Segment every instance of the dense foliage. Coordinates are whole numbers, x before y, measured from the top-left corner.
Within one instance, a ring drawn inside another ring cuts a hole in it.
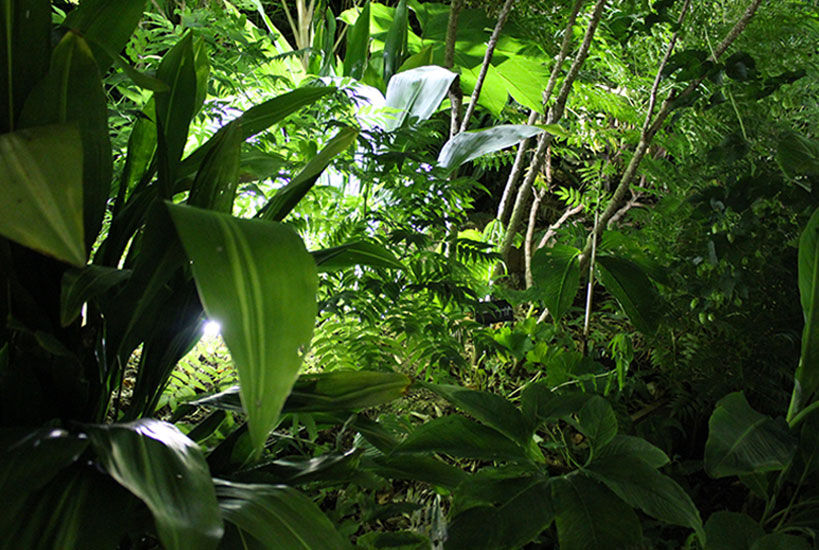
[[[0,535],[0,548],[571,549],[675,548],[744,550],[819,548],[819,217],[819,8],[807,0],[589,0],[477,2],[274,0],[0,0]]]

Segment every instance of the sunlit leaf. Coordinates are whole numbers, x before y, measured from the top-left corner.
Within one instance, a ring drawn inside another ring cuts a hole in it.
[[[396,259],[394,255],[385,248],[375,243],[367,241],[360,241],[311,252],[320,272],[329,272],[357,265],[365,265],[375,267],[382,267],[404,269],[404,265]]]
[[[170,204],[169,209],[192,265],[194,277],[203,304],[209,318],[220,322],[224,340],[238,369],[243,407],[247,411],[251,439],[256,452],[260,452],[269,433],[275,424],[287,396],[296,380],[301,362],[300,349],[309,344],[316,312],[317,278],[315,264],[297,234],[289,227],[276,223],[258,220],[243,220],[224,214]]]
[[[421,121],[429,119],[437,110],[447,93],[453,81],[457,75],[449,70],[436,66],[423,66],[395,74],[388,84],[386,94],[386,106],[399,111],[388,121],[387,130],[393,130],[403,125],[405,121]]]
[[[401,0],[395,9],[394,17],[392,24],[385,39],[384,52],[383,50],[384,65],[383,76],[385,82],[388,82],[401,64],[407,48],[408,24],[408,15],[407,0]]]
[[[347,46],[343,66],[343,75],[358,79],[363,77],[367,63],[370,37],[370,1],[368,0],[361,11],[355,23],[347,29]]]
[[[215,548],[224,532],[212,481],[201,449],[171,424],[151,419],[144,419],[128,424],[89,426],[88,432],[92,445],[105,469],[110,475],[144,502],[152,512],[159,536],[165,548],[170,550]]]
[[[460,133],[445,143],[438,156],[438,164],[449,171],[465,163],[485,155],[514,145],[525,139],[544,132],[539,127],[523,125],[500,125],[487,129]]]
[[[82,149],[79,132],[73,125],[42,126],[0,136],[0,234],[21,244],[81,267],[86,263],[83,226],[82,183]]]

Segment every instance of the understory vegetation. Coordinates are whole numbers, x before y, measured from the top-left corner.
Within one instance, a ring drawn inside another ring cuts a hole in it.
[[[539,549],[804,550],[819,546],[819,7],[807,0],[450,0],[0,0],[0,549]]]

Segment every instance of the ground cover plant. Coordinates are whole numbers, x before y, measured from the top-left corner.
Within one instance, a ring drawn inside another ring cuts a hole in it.
[[[795,549],[819,547],[817,489],[819,221],[818,9],[803,0],[593,0],[474,2],[271,0],[0,0],[0,506],[0,548],[324,548]]]

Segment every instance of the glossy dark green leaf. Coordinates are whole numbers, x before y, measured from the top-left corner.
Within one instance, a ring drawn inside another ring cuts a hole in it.
[[[247,110],[233,121],[241,124],[242,139],[245,140],[267,129],[303,107],[313,103],[337,89],[332,87],[302,87],[266,101]],[[185,159],[180,166],[177,175],[182,178],[195,173],[207,153],[216,144],[218,136],[227,130],[223,127],[211,138]]]
[[[704,532],[698,510],[688,495],[675,481],[659,472],[640,458],[635,456],[610,456],[597,457],[584,469],[590,476],[605,485],[624,501],[651,516],[666,522],[691,528],[696,532],[702,542],[704,540]]]
[[[787,176],[792,178],[802,175],[814,175],[819,174],[819,141],[808,138],[795,132],[790,132],[781,139],[777,148],[776,160],[782,170]]]
[[[711,515],[705,525],[705,531],[707,539],[705,550],[750,550],[754,542],[764,535],[764,530],[757,522],[745,514],[726,511],[718,511]]]
[[[224,532],[212,480],[200,448],[171,424],[151,419],[144,419],[128,424],[89,426],[88,432],[92,445],[104,467],[110,475],[144,502],[152,512],[160,539],[167,550],[215,548]]]
[[[445,169],[452,170],[465,163],[490,153],[515,145],[524,139],[543,133],[542,129],[534,126],[520,125],[499,125],[488,129],[460,133],[445,143],[438,156],[438,164]]]
[[[601,282],[612,295],[616,298],[631,321],[638,330],[649,335],[656,333],[662,313],[659,297],[651,282],[643,270],[635,263],[624,258],[604,255],[598,255],[597,260]]]
[[[330,521],[310,499],[291,487],[283,486],[241,484],[220,480],[215,480],[220,509],[225,519],[238,527],[240,531],[262,544],[264,548],[271,548],[315,550],[340,550],[351,547],[338,532]]]
[[[620,550],[636,544],[641,540],[641,526],[639,520],[633,510],[606,487],[582,475],[575,474],[556,478],[552,481],[556,525],[561,550]]]
[[[352,128],[343,128],[332,138],[318,154],[314,156],[300,172],[284,187],[278,191],[258,213],[258,217],[266,220],[279,221],[285,218],[314,185],[318,178],[334,157],[348,149],[355,141],[359,130]]]
[[[798,258],[799,287],[801,303],[805,322],[802,334],[802,343],[800,360],[794,376],[794,388],[787,416],[789,421],[813,400],[819,386],[819,208],[811,217],[800,238]]]
[[[32,92],[25,104],[20,121],[21,125],[30,126],[72,123],[79,129],[82,143],[83,181],[83,212],[86,249],[90,249],[100,229],[110,191],[112,168],[112,158],[110,141],[108,135],[108,115],[106,98],[97,66],[88,45],[81,36],[73,32],[68,32],[54,49],[48,75]]]
[[[74,30],[96,43],[104,45],[104,51],[96,51],[95,56],[102,72],[107,69],[111,61],[107,56],[106,51],[117,52],[121,51],[125,46],[142,16],[145,5],[145,0],[83,0],[78,7],[72,10],[63,22],[63,26]]]
[[[412,382],[406,375],[398,373],[371,371],[336,371],[326,373],[301,375],[295,383],[285,402],[282,412],[290,413],[297,412],[323,412],[356,410],[390,402],[404,395]],[[214,395],[191,402],[192,405],[215,407],[242,411],[238,386]]]
[[[796,447],[796,442],[789,432],[785,423],[761,414],[752,409],[741,392],[733,392],[719,401],[709,422],[709,434],[705,449],[705,471],[712,477],[718,478],[722,477],[781,470],[789,463]]]
[[[460,469],[435,458],[415,455],[403,455],[397,454],[377,457],[372,459],[373,464],[361,465],[366,469],[389,479],[403,479],[420,481],[453,490],[461,484],[468,475]]]
[[[165,92],[156,92],[154,96],[159,139],[160,175],[164,182],[163,198],[170,198],[173,190],[171,186],[176,173],[176,168],[182,156],[188,136],[189,126],[196,110],[197,92],[197,79],[192,36],[189,32],[172,48],[164,56],[157,70],[157,78],[167,83],[171,88]]]
[[[527,445],[532,436],[529,426],[520,411],[509,401],[497,395],[491,393],[472,390],[458,386],[437,384],[423,384],[424,387],[436,393],[463,411],[480,421],[508,436],[521,445]]]
[[[516,548],[531,540],[551,525],[555,517],[549,479],[531,479],[523,485],[511,487],[502,503],[496,507],[482,506],[468,509],[455,517],[448,529],[446,544],[445,549],[494,549],[499,547]]]
[[[427,120],[436,112],[457,75],[449,70],[436,66],[423,66],[395,74],[388,84],[386,94],[386,106],[397,111],[387,124],[387,130],[393,130],[401,126],[406,122]]]
[[[354,24],[347,31],[346,51],[343,66],[343,75],[351,77],[355,79],[361,79],[364,75],[367,64],[370,38],[370,2],[368,0],[365,4]]]
[[[4,536],[0,541],[0,550],[54,550],[79,550],[116,548],[122,539],[130,532],[151,531],[149,515],[143,513],[144,508],[139,500],[109,477],[93,466],[76,464],[60,472],[49,483],[32,494],[23,507],[15,516],[9,509],[4,509],[0,524]],[[147,525],[143,520],[143,516],[147,516]]]
[[[396,448],[394,452],[419,453],[441,453],[460,458],[474,458],[490,460],[501,459],[522,459],[526,457],[525,451],[510,439],[493,429],[458,415],[452,415],[435,419],[419,426]]]
[[[413,381],[402,373],[370,371],[337,371],[328,373],[304,375],[300,376],[289,395],[285,404],[285,411],[290,412],[312,412],[362,409],[388,403],[405,395]]]
[[[18,128],[17,119],[25,101],[32,89],[48,71],[51,52],[51,2],[47,0],[1,0],[0,5],[0,83],[0,133],[10,132]]]
[[[616,462],[621,459],[638,458],[653,468],[659,468],[669,463],[669,458],[664,452],[644,439],[632,436],[617,434],[597,455],[600,459],[605,458]]]
[[[72,264],[82,267],[86,262],[83,223],[82,148],[79,132],[72,124],[40,127],[0,135],[0,234],[23,245]]]
[[[569,310],[574,300],[580,286],[580,269],[579,260],[580,250],[573,247],[562,245],[556,245],[551,248],[539,248],[532,257],[532,269],[535,289],[542,298],[552,318],[556,323]]]
[[[8,533],[12,527],[11,523],[17,511],[23,507],[28,496],[43,487],[62,470],[75,462],[88,446],[88,439],[83,436],[71,434],[60,428],[42,428],[15,436],[11,433],[0,432],[0,502],[3,512],[0,522],[0,532]]]
[[[107,292],[113,287],[127,280],[132,273],[128,270],[122,270],[103,266],[89,265],[79,269],[70,269],[63,274],[60,297],[60,314],[62,326],[68,326],[80,315],[83,305],[88,301],[95,299]]]
[[[262,463],[251,468],[245,469],[232,475],[234,481],[246,483],[266,483],[296,485],[315,482],[340,482],[349,481],[359,466],[359,457],[362,449],[354,449],[343,454],[329,454],[312,457],[288,457]]]
[[[331,272],[353,266],[360,265],[401,269],[405,269],[404,265],[396,259],[394,255],[385,248],[375,243],[367,241],[358,241],[326,249],[310,252],[316,262],[319,272]]]
[[[577,419],[573,423],[590,441],[595,450],[602,449],[616,436],[618,429],[617,419],[611,406],[606,399],[599,396],[594,396],[589,399],[577,413]]]
[[[526,386],[522,393],[521,402],[521,409],[525,417],[536,423],[554,421],[576,413],[591,399],[592,395],[580,392],[574,392],[563,394],[559,394],[552,391],[546,383],[533,383]]]
[[[298,375],[301,362],[300,349],[309,344],[315,320],[317,279],[315,264],[297,234],[287,226],[267,221],[237,219],[228,215],[187,207],[168,205],[172,217],[192,265],[194,277],[203,304],[208,317],[220,323],[224,340],[237,367],[240,381],[242,402],[247,415],[251,439],[256,452],[260,452]]]
[[[239,180],[240,157],[242,140],[240,123],[233,122],[228,124],[215,140],[214,146],[210,149],[204,159],[191,187],[188,201],[189,205],[226,213],[231,212]]]
[[[407,0],[400,0],[395,9],[394,18],[385,40],[383,56],[384,62],[383,78],[385,83],[387,83],[403,62],[407,47],[408,31],[408,15]]]

